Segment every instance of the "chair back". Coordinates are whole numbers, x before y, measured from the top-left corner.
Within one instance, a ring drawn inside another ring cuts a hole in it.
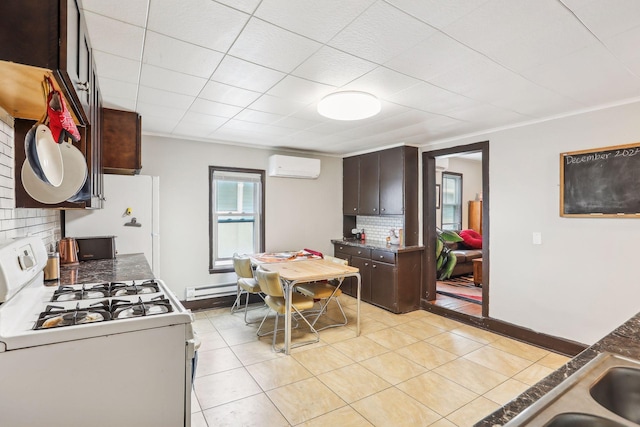
[[[280,277],[278,272],[269,272],[258,268],[256,271],[256,276],[257,280],[262,292],[267,295],[274,297],[284,297],[283,287],[280,281]]]
[[[344,265],[348,265],[348,261],[347,260],[331,256],[325,255],[324,258],[325,260],[333,262],[339,264]]]
[[[253,272],[251,266],[251,260],[247,257],[242,257],[237,254],[233,254],[233,264],[236,275],[240,278],[253,278]]]

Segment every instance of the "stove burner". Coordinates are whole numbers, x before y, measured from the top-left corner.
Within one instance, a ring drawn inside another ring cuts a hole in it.
[[[122,282],[114,282],[91,285],[83,284],[81,289],[76,289],[69,286],[60,286],[54,293],[50,302],[62,301],[85,300],[116,296],[135,295],[148,294],[160,292],[159,284],[154,280],[147,280],[139,284],[134,281],[129,285]]]
[[[127,301],[117,300],[112,301],[112,308],[113,319],[121,319],[159,314],[168,313],[173,311],[169,300],[164,298],[164,294],[157,297],[147,302],[143,302],[140,298],[138,302],[131,303]]]
[[[111,315],[108,302],[104,301],[102,303],[94,304],[98,307],[89,307],[81,310],[77,305],[75,309],[70,309],[66,310],[62,307],[54,306],[47,306],[44,312],[40,314],[34,329],[47,329],[57,327],[76,325],[103,321],[111,319]]]

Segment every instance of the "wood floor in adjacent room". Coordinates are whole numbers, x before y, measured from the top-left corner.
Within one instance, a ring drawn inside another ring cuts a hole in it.
[[[228,308],[195,312],[194,327],[202,342],[192,398],[192,427],[233,426],[433,426],[441,427],[470,426],[567,362],[569,358],[422,310],[397,315],[365,303],[361,305],[361,336],[355,337],[355,299],[342,295],[341,299],[349,321],[348,326],[321,330],[319,343],[294,349],[289,357],[271,350],[271,337],[257,338],[257,325],[245,325],[242,313],[230,314]],[[251,317],[261,318],[261,309],[249,313]]]

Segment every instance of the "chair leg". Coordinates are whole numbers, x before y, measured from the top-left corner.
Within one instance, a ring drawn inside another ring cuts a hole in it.
[[[291,348],[296,348],[303,345],[311,344],[319,342],[319,333],[299,310],[292,306],[292,308],[297,315],[309,326],[311,332],[315,335],[315,339],[310,340],[296,343],[291,343]],[[276,335],[278,320],[278,314],[276,314],[276,319],[275,323],[274,336],[272,346],[273,350],[277,352],[284,352],[284,346],[278,349],[275,345],[276,341]]]
[[[315,327],[316,322],[319,320],[320,316],[326,312],[328,306],[332,299],[335,301],[343,317],[343,323],[330,324],[316,330],[319,331],[333,327],[343,326],[347,324],[348,322],[346,315],[338,299],[331,295],[323,305],[321,301],[320,303],[321,307],[319,312],[311,324]]]
[[[242,290],[239,285],[237,288],[237,295],[235,300],[231,308],[231,312],[232,314],[240,308],[241,301],[240,301],[243,290]]]

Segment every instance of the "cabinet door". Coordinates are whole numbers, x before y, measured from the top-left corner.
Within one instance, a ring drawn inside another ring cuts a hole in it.
[[[361,300],[365,302],[371,302],[371,261],[370,259],[355,257],[352,256],[351,261],[351,266],[358,268],[361,276]],[[355,296],[357,293],[357,279],[354,279],[353,284],[353,292]]]
[[[137,113],[104,108],[103,113],[103,142],[104,148],[103,157],[103,164],[105,173],[129,174],[135,174],[139,172],[141,168],[141,118]]]
[[[396,269],[395,265],[390,264],[373,262],[371,266],[371,301],[372,303],[388,309],[394,312],[398,313],[398,307],[396,295]]]
[[[379,215],[379,153],[370,153],[360,156],[360,166],[359,209],[359,215]]]
[[[384,151],[380,154],[379,163],[380,172],[379,183],[379,193],[380,215],[402,215],[404,212],[404,156],[403,147],[398,147],[393,149]]]
[[[359,181],[359,157],[349,157],[344,159],[343,160],[343,215],[358,215]]]

